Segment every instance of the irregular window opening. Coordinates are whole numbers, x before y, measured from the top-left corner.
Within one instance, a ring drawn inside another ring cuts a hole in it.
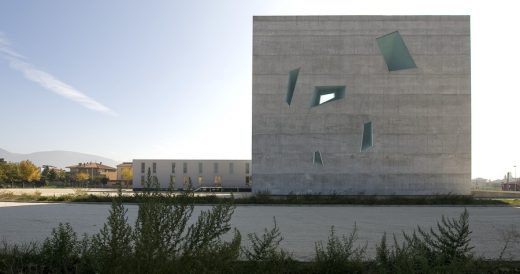
[[[313,157],[313,163],[316,165],[322,165],[323,167],[323,163],[321,153],[320,151],[315,151]]]
[[[361,151],[365,151],[373,146],[373,140],[372,127],[372,123],[370,122],[366,122],[368,123],[364,123],[363,131],[362,142]]]
[[[289,106],[291,105],[292,100],[298,76],[300,69],[301,68],[296,68],[298,69],[291,70],[289,73],[289,78],[287,92],[286,97],[286,101]]]
[[[310,106],[313,107],[334,101],[339,100],[345,97],[345,86],[316,86],[315,89],[314,94],[312,98]]]
[[[378,46],[382,54],[387,65],[388,71],[394,71],[413,68],[417,68],[417,67],[404,42],[404,41],[398,31],[396,31],[377,38],[376,38]]]

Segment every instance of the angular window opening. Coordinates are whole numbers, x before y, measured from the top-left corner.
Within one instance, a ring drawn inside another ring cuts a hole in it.
[[[145,173],[145,164],[143,161],[141,164],[141,173]]]
[[[313,157],[313,164],[318,165],[324,166],[323,165],[323,163],[321,153],[320,151],[315,151]]]
[[[199,162],[198,164],[198,168],[199,174],[202,174],[203,172],[203,163]]]
[[[401,36],[398,31],[396,31],[377,38],[376,38],[378,46],[382,54],[387,65],[388,71],[394,71],[413,68],[417,68],[417,67],[404,42]]]
[[[183,163],[183,173],[186,174],[187,172],[187,163]]]
[[[372,123],[370,122],[366,122],[368,123],[364,123],[362,140],[361,151],[365,151],[373,146],[373,140],[372,127]]]
[[[176,167],[174,162],[173,164],[172,162],[172,174],[175,174],[175,167]]]
[[[156,173],[156,168],[157,166],[155,162],[152,164],[152,169],[153,171],[151,172]]]
[[[246,163],[245,168],[245,173],[248,174],[250,173],[250,164],[248,163]]]
[[[218,163],[214,163],[214,173],[217,174],[218,172]]]
[[[202,176],[198,176],[198,184],[200,187],[203,183],[203,177]]]
[[[291,105],[292,100],[298,76],[300,69],[301,68],[296,68],[298,69],[291,70],[289,73],[289,79],[286,97],[286,101],[289,106]]]
[[[245,184],[246,186],[250,186],[251,184],[250,185],[250,180],[251,176],[246,176],[245,179]]]
[[[232,174],[234,173],[234,163],[229,163],[229,173]]]
[[[320,100],[319,104],[322,104],[331,100],[335,98],[335,96],[332,92],[332,94],[327,94],[320,96]]]
[[[316,86],[315,89],[313,97],[311,101],[310,107],[314,107],[326,103],[334,101],[339,100],[345,97],[345,86]]]

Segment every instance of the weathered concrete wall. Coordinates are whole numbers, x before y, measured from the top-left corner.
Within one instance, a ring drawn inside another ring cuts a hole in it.
[[[470,45],[470,16],[262,16],[253,18],[253,138],[252,143],[253,191],[268,191],[274,194],[302,193],[387,195],[470,194],[471,152]],[[418,68],[389,72],[375,38],[398,30]],[[315,86],[346,85],[346,98],[312,108],[309,107]],[[360,153],[363,123],[372,120],[373,136],[373,148]],[[301,67],[291,106],[285,103],[289,71]],[[321,150],[324,166],[313,165],[313,151]]]

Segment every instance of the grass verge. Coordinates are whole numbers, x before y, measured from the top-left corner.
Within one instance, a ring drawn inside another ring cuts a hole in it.
[[[384,197],[376,196],[351,196],[331,195],[327,196],[309,195],[301,195],[273,196],[265,194],[258,194],[253,196],[241,198],[227,197],[218,197],[214,195],[197,196],[193,197],[193,204],[212,204],[230,201],[238,205],[489,205],[520,206],[520,199],[479,199],[468,196],[451,195],[429,196],[406,197],[400,196],[388,196]],[[98,194],[100,195],[89,194],[84,191],[77,191],[73,194],[46,196],[37,191],[31,195],[26,193],[18,195],[5,190],[0,192],[0,201],[7,202],[91,202],[111,203],[113,197],[106,194]],[[122,196],[123,203],[138,203],[138,196],[135,194],[128,196]]]

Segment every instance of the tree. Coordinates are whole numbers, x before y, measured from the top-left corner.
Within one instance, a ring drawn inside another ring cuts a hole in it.
[[[45,181],[46,181],[50,171],[49,166],[45,166],[42,172],[41,173],[41,178]]]
[[[8,164],[4,164],[3,167],[5,178],[5,182],[11,184],[11,189],[13,186],[14,182],[16,182],[20,181],[20,175],[19,164],[17,163],[6,163]]]
[[[81,182],[83,182],[89,180],[90,177],[89,174],[88,174],[84,172],[80,172],[75,175],[75,180]]]
[[[19,163],[19,172],[22,183],[27,182],[32,182],[37,181],[39,180],[41,175],[40,173],[40,169],[29,160],[24,160]]]
[[[123,168],[121,172],[121,178],[124,182],[125,180],[125,185],[127,185],[133,180],[133,176],[132,171],[130,168]]]
[[[56,181],[57,179],[57,173],[55,169],[53,168],[52,170],[51,168],[48,174],[47,179],[51,182]]]
[[[2,184],[6,182],[7,180],[6,169],[6,165],[7,167],[6,163],[2,162],[0,162],[0,184]]]
[[[68,177],[70,177],[68,173],[63,170],[60,169],[56,171],[56,180],[61,182],[65,182],[69,180],[70,178]]]

